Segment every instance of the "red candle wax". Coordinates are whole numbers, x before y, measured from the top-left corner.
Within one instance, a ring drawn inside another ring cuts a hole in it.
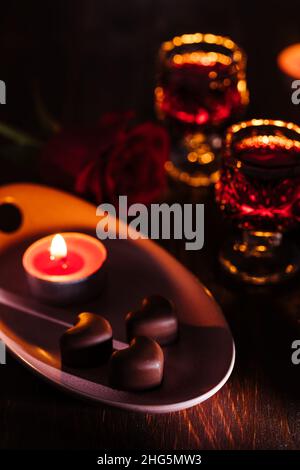
[[[64,275],[73,274],[79,271],[83,268],[84,264],[84,260],[81,256],[74,252],[69,251],[66,257],[58,259],[50,256],[48,252],[42,252],[37,254],[33,260],[34,267],[39,271],[52,276],[59,276]]]

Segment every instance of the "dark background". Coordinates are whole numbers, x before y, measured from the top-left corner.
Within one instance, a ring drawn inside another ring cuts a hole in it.
[[[283,47],[300,40],[300,6],[298,0],[249,1],[235,0],[218,1],[204,0],[80,0],[2,1],[0,20],[0,67],[1,79],[7,82],[7,105],[1,107],[0,116],[10,122],[36,131],[33,89],[39,88],[43,98],[51,112],[65,123],[94,121],[102,111],[135,109],[143,116],[152,114],[153,106],[152,94],[153,90],[156,52],[161,42],[177,34],[199,31],[229,35],[245,49],[248,55],[248,78],[251,95],[250,116],[260,116],[298,119],[298,110],[290,104],[290,91],[277,67],[276,56]]]
[[[156,52],[161,42],[177,34],[200,31],[229,35],[245,49],[248,55],[248,79],[251,96],[248,116],[290,119],[299,123],[299,108],[291,104],[289,82],[276,67],[277,53],[287,45],[300,40],[300,0],[265,1],[143,0],[112,1],[100,0],[23,1],[0,2],[0,78],[7,83],[7,104],[0,107],[0,119],[42,137],[37,103],[42,101],[51,114],[64,124],[93,122],[103,111],[135,109],[142,118],[153,116],[153,94]],[[210,193],[206,206],[206,248],[197,254],[184,252],[181,245],[170,242],[168,248],[210,288],[221,305],[234,333],[237,347],[237,365],[229,383],[212,399],[190,410],[163,416],[142,415],[84,403],[60,393],[37,378],[11,358],[1,372],[0,403],[0,447],[5,448],[91,448],[102,447],[133,448],[300,449],[299,368],[290,365],[290,342],[299,336],[300,280],[274,290],[237,288],[221,280],[215,267],[216,254],[222,241],[223,226]],[[173,192],[173,198],[185,201],[199,198],[199,193]],[[0,161],[0,181],[5,182],[6,164]]]

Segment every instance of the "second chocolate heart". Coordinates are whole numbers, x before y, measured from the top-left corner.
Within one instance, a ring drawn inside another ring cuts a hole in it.
[[[118,389],[124,390],[139,391],[150,389],[159,386],[162,381],[164,364],[164,355],[162,350],[158,343],[149,338],[141,336],[133,339],[128,348],[114,352],[110,360],[109,369],[109,380],[111,385]]]
[[[151,338],[158,342],[161,345],[166,345],[171,343],[177,339],[178,333],[178,321],[174,311],[173,304],[165,298],[159,295],[155,295],[144,298],[140,309],[128,313],[125,319],[126,323],[127,335],[128,341],[137,336],[146,336]]]

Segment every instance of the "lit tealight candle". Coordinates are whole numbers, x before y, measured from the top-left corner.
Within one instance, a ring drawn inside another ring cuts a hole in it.
[[[32,244],[25,252],[23,258],[23,266],[25,270],[31,290],[36,297],[48,302],[62,305],[85,301],[95,297],[100,294],[102,285],[105,277],[105,271],[107,254],[106,249],[102,243],[95,238],[85,234],[77,233],[64,233],[45,237]]]

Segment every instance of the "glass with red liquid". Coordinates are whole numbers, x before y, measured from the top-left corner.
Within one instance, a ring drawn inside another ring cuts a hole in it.
[[[216,186],[216,198],[223,212],[241,231],[241,236],[228,240],[220,254],[221,265],[226,271],[244,281],[255,284],[275,283],[290,277],[298,271],[300,260],[298,249],[291,241],[284,238],[284,233],[295,227],[300,221],[300,127],[292,123],[286,123],[279,120],[256,119],[234,125],[228,130],[225,142],[223,164],[219,181]]]
[[[216,158],[216,150],[220,144],[220,139],[217,132],[240,114],[248,103],[248,93],[245,75],[246,71],[246,58],[244,52],[229,38],[210,34],[194,33],[176,37],[162,44],[159,54],[159,64],[155,99],[158,116],[165,122],[171,134],[173,146],[171,159],[166,168],[171,177],[193,186],[205,186],[217,181],[218,173],[218,162]]]

